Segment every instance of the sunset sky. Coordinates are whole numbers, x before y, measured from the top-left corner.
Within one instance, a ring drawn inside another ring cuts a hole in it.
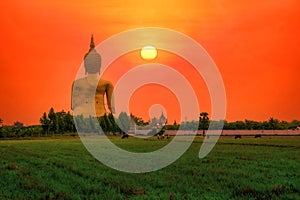
[[[20,121],[27,125],[38,124],[40,117],[52,107],[57,111],[64,110],[69,112],[71,99],[71,85],[83,60],[83,56],[89,49],[90,36],[93,32],[96,45],[114,34],[135,28],[146,27],[162,27],[172,29],[184,33],[195,40],[204,47],[218,67],[223,79],[227,97],[227,109],[226,120],[231,121],[248,119],[259,120],[268,120],[271,116],[283,120],[300,119],[300,36],[300,2],[296,0],[248,0],[244,1],[234,0],[194,0],[178,1],[168,0],[136,1],[114,0],[109,1],[53,0],[34,1],[30,0],[1,1],[1,12],[0,83],[1,87],[0,110],[0,118],[4,120],[4,124],[11,124],[16,121]],[[132,97],[129,109],[135,114],[146,118],[152,104],[161,103],[165,107],[170,122],[178,118],[179,114],[178,103],[173,94],[165,87],[148,85],[136,91]],[[211,112],[209,94],[203,80],[195,71],[192,66],[183,59],[168,52],[158,52],[158,56],[155,62],[171,66],[185,76],[190,82],[196,92],[201,110]],[[103,76],[115,84],[122,75],[135,66],[149,62],[141,59],[138,52],[133,52],[118,58],[108,69]]]

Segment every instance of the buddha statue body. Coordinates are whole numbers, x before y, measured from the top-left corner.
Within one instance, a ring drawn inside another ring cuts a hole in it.
[[[92,116],[95,112],[98,117],[102,116],[106,113],[114,113],[113,96],[113,86],[111,82],[107,80],[103,79],[99,77],[101,64],[101,57],[95,49],[94,41],[92,35],[91,41],[90,48],[89,52],[85,55],[84,59],[84,63],[85,71],[86,76],[77,80],[73,82],[72,89],[72,94],[71,107],[75,115],[82,115],[86,117]],[[106,98],[107,106],[108,110],[106,109],[105,102],[105,96]]]

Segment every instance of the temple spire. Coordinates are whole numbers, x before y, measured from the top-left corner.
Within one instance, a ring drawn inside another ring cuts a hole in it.
[[[168,123],[167,122],[167,120],[165,116],[164,115],[163,110],[162,113],[159,119],[159,123],[164,124]]]
[[[90,45],[90,50],[94,49],[95,47],[93,35],[92,33]]]

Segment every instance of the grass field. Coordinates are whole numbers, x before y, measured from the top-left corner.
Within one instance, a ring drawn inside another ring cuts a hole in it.
[[[202,137],[197,138],[189,149],[181,158],[171,165],[163,169],[154,172],[142,174],[129,174],[110,169],[93,158],[84,147],[79,138],[64,137],[16,140],[0,140],[0,199],[300,199],[300,136],[265,136],[261,138],[245,137],[236,140],[232,137],[222,137],[209,155],[203,159],[198,159],[198,154],[202,141]],[[158,148],[165,145],[167,141],[159,141],[154,138],[146,139],[138,139],[132,138],[122,140],[117,136],[110,139],[116,144],[129,150],[144,151]]]

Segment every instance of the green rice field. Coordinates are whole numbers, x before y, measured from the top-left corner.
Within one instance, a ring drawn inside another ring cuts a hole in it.
[[[234,139],[234,137],[221,137],[211,153],[203,159],[199,159],[198,155],[203,139],[197,136],[190,148],[181,158],[167,167],[157,171],[143,174],[133,174],[117,171],[106,166],[95,159],[87,151],[78,137],[70,137],[57,136],[45,138],[31,138],[15,140],[0,140],[0,199],[180,199],[300,199],[300,136],[264,136],[257,138],[250,136]],[[117,145],[125,149],[138,152],[150,151],[161,147],[167,144],[169,140],[158,140],[154,137],[146,139],[139,139],[131,137],[123,140],[119,137],[115,136],[110,138]]]

